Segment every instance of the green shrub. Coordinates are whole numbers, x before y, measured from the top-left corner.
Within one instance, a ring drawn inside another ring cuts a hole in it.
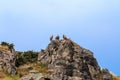
[[[9,44],[9,43],[3,41],[2,43],[1,41],[1,45],[4,46],[9,46],[7,47],[11,50],[14,49],[14,44],[13,43]]]
[[[28,63],[32,63],[37,62],[38,54],[38,52],[31,51],[28,51],[24,52],[17,52],[17,55],[18,57],[16,61],[16,65],[17,67],[24,64]]]

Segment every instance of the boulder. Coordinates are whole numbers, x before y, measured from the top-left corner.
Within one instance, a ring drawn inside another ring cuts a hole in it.
[[[22,80],[44,80],[44,78],[42,74],[40,73],[35,73],[37,74],[31,73],[29,74],[24,76],[19,79]]]

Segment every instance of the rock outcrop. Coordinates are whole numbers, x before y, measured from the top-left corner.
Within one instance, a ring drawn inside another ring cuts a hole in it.
[[[104,70],[102,72],[96,60],[93,55],[93,51],[92,53],[91,51],[84,48],[80,46],[71,40],[69,39],[65,36],[64,35],[62,40],[57,39],[59,38],[54,39],[56,40],[50,39],[50,42],[45,50],[41,50],[41,51],[38,56],[38,59],[39,63],[45,64],[48,68],[48,70],[52,72],[52,73],[49,77],[50,80],[112,80],[112,76],[110,75],[108,71]]]
[[[12,47],[11,49],[7,46],[3,45],[5,46],[1,45],[0,46],[0,67],[1,69],[0,70],[8,73],[12,75],[15,75],[17,73],[15,65],[16,57],[15,51]]]

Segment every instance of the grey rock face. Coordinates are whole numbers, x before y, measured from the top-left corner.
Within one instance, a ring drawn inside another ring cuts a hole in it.
[[[102,76],[103,80],[113,80],[112,77],[112,76],[108,70],[106,69],[102,69],[102,74],[103,78]]]
[[[0,62],[1,70],[2,70],[9,73],[9,74],[14,75],[17,73],[16,70],[15,63],[16,59],[16,55],[14,50],[12,50],[8,51],[10,50],[7,51],[3,52],[5,51],[0,51]]]
[[[38,60],[39,62],[47,65],[49,70],[51,70],[52,71],[51,78],[49,79],[54,80],[102,80],[104,76],[101,75],[101,71],[99,66],[95,58],[94,57],[92,52],[86,49],[81,47],[71,40],[67,38],[68,39],[58,40],[60,39],[52,40],[51,41],[47,47],[46,49],[41,51],[38,56]],[[108,79],[106,80],[110,80],[112,79]]]

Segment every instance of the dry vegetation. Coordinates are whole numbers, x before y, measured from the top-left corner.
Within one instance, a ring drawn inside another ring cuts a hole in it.
[[[7,46],[0,45],[0,51],[4,52],[9,51],[9,47]]]
[[[18,67],[17,72],[18,70],[18,75],[14,76],[12,76],[6,73],[2,72],[0,72],[0,80],[19,80],[19,78],[32,72],[32,71],[39,72],[43,73],[43,75],[47,74],[51,74],[50,70],[49,72],[47,68],[44,64],[30,63],[29,64],[21,65],[22,66]],[[28,69],[28,67],[32,67],[32,70]]]
[[[120,80],[120,77],[118,76],[113,75],[112,78],[113,76],[113,80]]]
[[[51,74],[50,70],[49,72],[47,68],[44,64],[30,63],[28,64],[22,65],[19,67],[18,68],[18,73],[20,76],[21,77],[28,74],[32,72],[39,72],[45,74]],[[28,67],[32,67],[32,70],[28,69]]]
[[[18,75],[12,76],[9,74],[2,72],[0,72],[0,80],[19,80],[19,76]]]

